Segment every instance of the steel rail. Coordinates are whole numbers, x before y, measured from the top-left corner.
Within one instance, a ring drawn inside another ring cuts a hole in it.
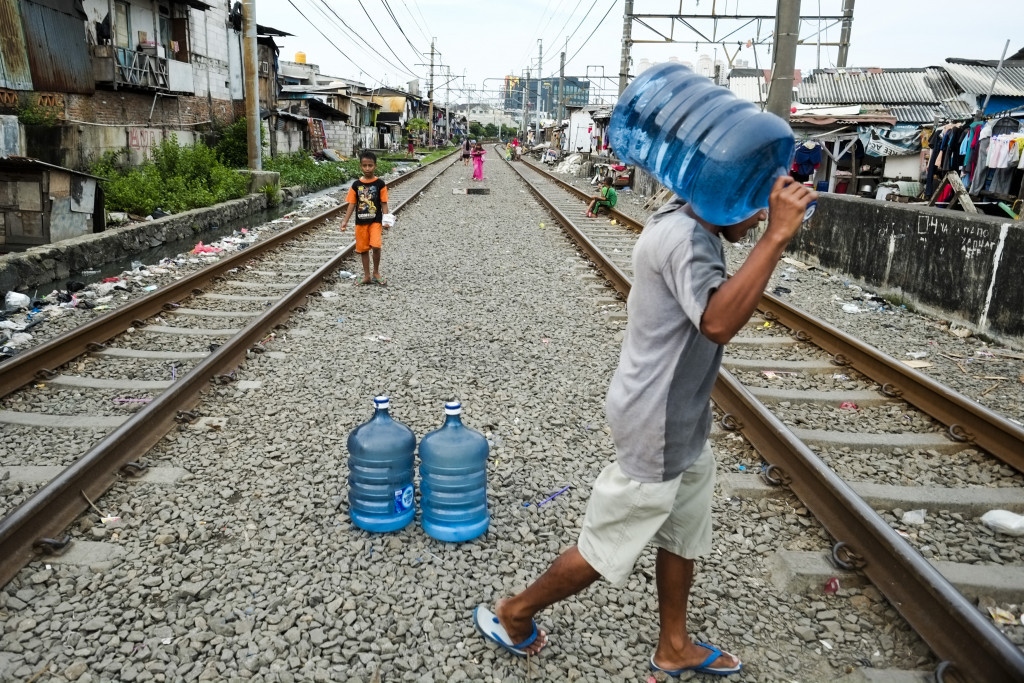
[[[942,680],[984,681],[1024,681],[1024,653],[988,620],[969,601],[839,477],[724,368],[720,370],[711,398],[728,416],[722,421],[731,428],[738,429],[766,461],[782,470],[786,484],[834,538],[846,544],[867,576],[936,654],[945,662]],[[795,331],[807,325],[804,316],[766,294],[761,306],[770,311],[777,306],[787,308],[787,320],[780,315],[778,320]],[[845,339],[867,357],[880,353],[832,328],[835,348],[846,349]],[[599,268],[612,265],[601,252],[586,251]],[[934,388],[949,390],[930,380],[921,384],[921,393]],[[556,210],[556,215],[564,225],[573,223]],[[624,278],[624,296],[628,296],[631,280]],[[813,341],[821,346],[821,332]],[[857,358],[865,367],[869,361]]]
[[[849,336],[828,323],[800,311],[765,292],[759,307],[764,314],[789,328],[802,339],[810,342],[831,353],[839,364],[850,366],[882,386],[884,393],[905,400],[948,426],[950,436],[955,440],[969,442],[990,453],[1018,471],[1024,473],[1024,428],[950,388],[907,366],[892,357]]]
[[[888,526],[882,518],[727,371],[722,368],[712,394],[712,399],[731,419],[731,425],[740,431],[766,461],[779,467],[787,477],[787,485],[836,540],[846,543],[863,562],[860,568],[939,657],[952,663],[952,670],[946,672],[947,680],[956,675],[966,681],[1024,681],[1024,653],[988,620],[904,539]]]
[[[355,244],[351,243],[195,366],[178,381],[113,431],[54,479],[0,520],[0,586],[6,585],[25,565],[42,553],[61,550],[69,541],[54,538],[89,505],[87,498],[95,501],[116,482],[123,468],[146,452],[165,435],[182,415],[182,410],[198,401],[200,393],[213,378],[226,374],[239,363],[254,346],[347,259],[354,250]],[[342,206],[323,213],[273,238],[275,244],[284,235],[295,235],[333,216]],[[393,209],[399,210],[420,193],[435,178],[431,178]],[[239,254],[251,259],[252,251],[242,250]]]

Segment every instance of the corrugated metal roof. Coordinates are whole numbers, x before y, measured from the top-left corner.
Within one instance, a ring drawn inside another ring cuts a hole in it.
[[[816,70],[798,85],[798,100],[803,103],[840,104],[937,104],[957,97],[960,93],[953,80],[941,67],[929,67],[920,69],[842,69]]]
[[[27,0],[23,0],[21,4],[26,43],[34,90],[87,94],[95,93],[95,82],[93,78],[91,58],[88,54],[83,21],[76,16]]]
[[[0,0],[0,87],[16,90],[32,90],[32,80],[23,30],[18,11],[18,0]]]
[[[975,94],[986,94],[991,84],[997,68],[997,63],[955,59],[947,59],[944,67],[955,82],[964,92]],[[1018,61],[1008,61],[1004,63],[993,91],[993,95],[1024,97],[1024,62]]]
[[[736,75],[730,74],[728,81],[728,87],[739,98],[747,101],[760,104],[766,101],[766,90],[763,77],[759,72],[757,76]]]
[[[973,107],[969,104],[957,98],[948,102],[933,104],[892,105],[888,107],[899,123],[932,123],[936,117],[943,119],[964,119],[972,117]]]

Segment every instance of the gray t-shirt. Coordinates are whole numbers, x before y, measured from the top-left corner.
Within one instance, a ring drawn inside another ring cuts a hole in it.
[[[682,202],[675,198],[650,218],[633,251],[634,279],[627,305],[628,321],[617,370],[612,379],[606,400],[606,411],[622,472],[639,483],[669,481],[687,469],[698,457],[710,431],[711,417],[710,396],[721,362],[723,347],[700,334],[700,322],[711,295],[727,279],[722,241],[681,210]]]

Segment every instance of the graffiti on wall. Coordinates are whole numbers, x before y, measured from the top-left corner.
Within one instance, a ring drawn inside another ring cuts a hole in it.
[[[992,225],[952,224],[940,217],[930,216],[918,216],[916,233],[920,242],[930,242],[937,238],[943,241],[939,245],[938,254],[942,254],[948,249],[961,251],[966,259],[971,259],[977,256],[991,254],[996,245]]]
[[[152,148],[158,145],[160,141],[160,131],[156,129],[138,128],[128,128],[127,131],[129,148],[142,154],[143,157],[148,157]]]

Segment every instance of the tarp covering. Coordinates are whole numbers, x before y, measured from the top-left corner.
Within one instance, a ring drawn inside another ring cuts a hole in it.
[[[921,149],[921,129],[914,125],[897,125],[892,128],[881,128],[874,126],[858,126],[858,135],[867,155],[878,157],[906,155],[915,153]]]

